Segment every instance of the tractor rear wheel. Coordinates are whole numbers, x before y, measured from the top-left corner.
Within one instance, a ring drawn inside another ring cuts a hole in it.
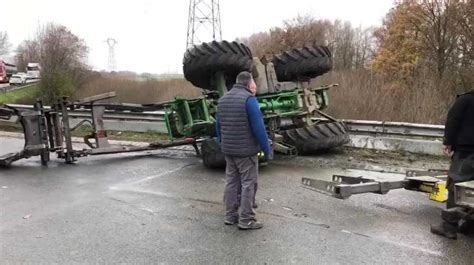
[[[333,148],[341,146],[349,142],[349,136],[346,125],[341,122],[330,122],[326,123],[321,123],[299,128],[289,129],[282,132],[284,142],[291,145],[295,146],[299,155],[310,155]]]
[[[284,52],[274,56],[272,60],[276,73],[278,81],[282,82],[289,81],[299,81],[314,78],[328,72],[332,69],[332,55],[327,46],[315,46],[313,47],[305,47]]]
[[[213,138],[211,139],[207,139],[202,143],[201,148],[201,153],[203,161],[203,165],[207,168],[219,169],[224,168],[225,168],[226,164],[225,157],[221,150],[220,145],[217,140],[217,138]]]
[[[198,87],[209,90],[215,90],[216,88],[210,83],[215,73],[223,71],[226,81],[234,83],[237,75],[243,71],[249,71],[252,69],[253,59],[250,49],[244,44],[236,42],[221,41],[221,42],[214,41],[209,43],[203,43],[188,49],[184,54],[183,65],[183,71],[185,78],[195,86]]]

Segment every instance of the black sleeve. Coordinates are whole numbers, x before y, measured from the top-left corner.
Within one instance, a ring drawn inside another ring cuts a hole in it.
[[[463,96],[460,96],[451,108],[448,113],[446,122],[445,126],[444,139],[443,144],[452,146],[456,145],[457,136],[464,117],[467,104],[467,97]]]

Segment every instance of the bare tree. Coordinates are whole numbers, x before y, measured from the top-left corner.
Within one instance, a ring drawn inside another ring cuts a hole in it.
[[[474,88],[474,17],[474,1],[470,0],[468,1],[455,3],[457,4],[456,13],[456,29],[459,35],[458,44],[458,57],[459,61],[458,66],[458,73],[461,85],[464,91]]]
[[[9,40],[8,33],[5,31],[0,31],[0,56],[3,56],[8,54],[9,53],[11,44],[10,45]]]
[[[247,38],[241,38],[237,40],[244,43],[251,49],[253,54],[258,57],[260,57],[268,53],[271,49],[271,44],[272,42],[270,34],[267,32],[262,32],[254,34]]]
[[[360,27],[355,30],[354,35],[355,33],[353,44],[354,49],[353,68],[358,69],[368,67],[369,63],[375,55],[375,42],[373,34],[374,30],[373,28],[368,28],[364,29]]]
[[[88,49],[84,41],[75,35],[68,29],[61,25],[50,23],[39,29],[37,35],[37,39],[40,63],[42,67],[42,76],[40,86],[44,99],[48,101],[53,102],[63,96],[71,96],[78,85],[81,81],[81,77],[84,76],[84,71],[87,67],[85,62],[87,57]]]
[[[442,78],[447,68],[454,63],[455,54],[458,46],[459,35],[456,29],[456,6],[459,1],[455,0],[423,0],[414,2],[410,8],[411,14],[409,18],[414,28],[418,32],[426,53],[427,59],[432,61],[435,66],[438,77]]]
[[[255,55],[259,57],[305,46],[320,45],[328,45],[332,52],[335,69],[354,69],[365,67],[372,57],[374,48],[374,40],[372,34],[372,29],[353,28],[350,23],[338,21],[331,22],[327,20],[319,20],[310,15],[300,16],[293,19],[284,21],[283,27],[276,27],[271,29],[267,32],[261,32],[240,40],[247,44],[251,49]]]
[[[36,63],[40,62],[40,56],[39,45],[38,41],[34,40],[36,41],[27,40],[18,45],[15,55],[15,62],[17,66],[18,71],[26,71],[26,67],[29,62],[33,62]]]

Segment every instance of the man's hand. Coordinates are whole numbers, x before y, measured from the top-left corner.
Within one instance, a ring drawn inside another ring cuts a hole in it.
[[[447,156],[452,156],[453,152],[452,150],[452,146],[450,145],[445,145],[443,149],[443,153]]]
[[[268,161],[271,160],[273,160],[273,150],[270,150],[269,153],[265,153],[265,156]]]
[[[266,152],[265,155],[268,161],[269,160],[273,160],[273,143],[271,139],[268,139],[269,146],[269,150],[267,154]]]

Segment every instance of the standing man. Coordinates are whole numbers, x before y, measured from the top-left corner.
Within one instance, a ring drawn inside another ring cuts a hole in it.
[[[455,183],[474,180],[474,90],[458,96],[456,101],[449,111],[445,127],[444,143],[444,153],[452,157],[452,162],[449,170],[447,183],[448,193],[447,209],[455,207],[454,186]],[[455,220],[444,220],[441,225],[431,225],[431,232],[437,234],[453,239],[457,239],[457,232],[466,233],[474,227],[472,222],[467,221],[458,227],[459,223]]]
[[[226,209],[224,224],[229,225],[238,224],[239,229],[245,230],[262,228],[263,224],[257,221],[255,217],[254,203],[258,176],[258,159],[257,155],[261,149],[269,160],[272,158],[272,151],[267,136],[262,114],[260,110],[258,102],[255,96],[257,88],[252,76],[249,72],[241,72],[236,79],[236,83],[229,92],[220,99],[218,104],[216,130],[221,144],[221,148],[226,160],[226,184],[224,198]],[[240,202],[238,201],[239,195],[240,191]]]

